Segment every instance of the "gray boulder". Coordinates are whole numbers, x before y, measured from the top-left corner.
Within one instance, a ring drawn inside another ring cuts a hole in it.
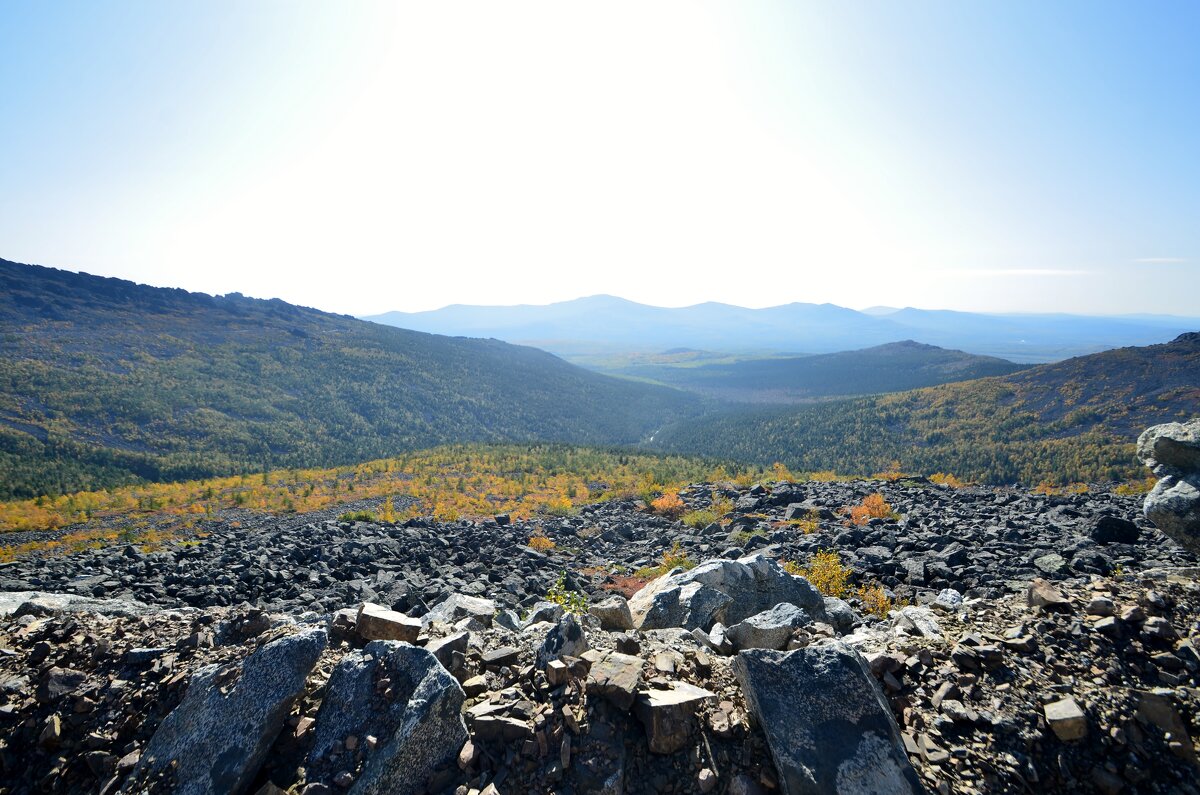
[[[311,630],[270,642],[238,664],[226,667],[212,665],[199,669],[192,678],[183,701],[162,721],[143,753],[132,780],[136,782],[164,772],[173,766],[174,791],[182,795],[233,794],[244,792],[253,782],[297,698],[303,693],[306,679],[327,643],[325,630]]]
[[[348,654],[335,668],[315,724],[315,735],[307,765],[310,781],[332,780],[337,773],[353,766],[344,743],[351,734],[360,739],[369,735],[377,737],[380,745],[367,753],[362,769],[348,791],[353,795],[388,793],[404,794],[424,792],[426,783],[436,770],[454,762],[468,735],[460,713],[465,697],[461,687],[429,651],[396,641],[373,641],[360,652]],[[377,691],[377,683],[386,678],[390,684],[381,692]]]
[[[842,795],[867,795],[871,793],[925,793],[924,788],[910,765],[891,711],[865,660],[856,652],[841,643],[805,648],[788,653],[757,649],[740,652],[732,666],[745,694],[750,711],[765,733],[784,795],[835,793]]]
[[[628,602],[622,595],[615,594],[590,606],[588,612],[599,620],[601,628],[606,631],[623,631],[633,628],[633,620]]]
[[[834,597],[824,597],[823,602],[826,612],[828,622],[838,634],[848,634],[853,628],[856,616],[852,607],[842,599]]]
[[[1186,423],[1169,423],[1148,428],[1138,439],[1138,456],[1160,479],[1145,500],[1143,511],[1146,518],[1165,534],[1189,549],[1200,552],[1200,419],[1193,419]]]
[[[1137,456],[1158,478],[1169,475],[1184,476],[1200,473],[1200,417],[1184,423],[1173,422],[1150,427],[1139,436],[1137,444]]]
[[[523,628],[540,622],[555,623],[562,618],[564,611],[561,605],[547,601],[538,601],[531,609],[521,624]]]
[[[750,617],[729,628],[726,634],[736,650],[755,649],[781,649],[785,648],[795,629],[810,624],[812,620],[805,611],[790,603],[782,603],[770,609]]]
[[[76,613],[92,613],[109,616],[133,617],[160,611],[162,608],[145,604],[131,599],[99,599],[69,594],[53,593],[34,591],[13,591],[0,593],[0,617],[29,615],[42,616]]]
[[[426,625],[436,622],[452,625],[465,618],[473,618],[477,620],[485,627],[490,627],[497,610],[497,604],[492,600],[458,593],[454,593],[422,617],[422,623]]]
[[[756,553],[736,560],[722,559],[710,560],[688,571],[675,569],[645,587],[630,600],[629,605],[636,626],[646,630],[679,627],[687,629],[708,627],[718,621],[727,625],[734,624],[786,601],[802,609],[814,620],[827,621],[822,595],[804,578],[789,574],[774,559]]]

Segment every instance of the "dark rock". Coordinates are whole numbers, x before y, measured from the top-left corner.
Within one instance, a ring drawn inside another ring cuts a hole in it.
[[[1138,528],[1133,522],[1113,516],[1103,516],[1096,523],[1091,532],[1092,539],[1099,543],[1116,543],[1131,544],[1137,542],[1140,532]]]
[[[578,657],[590,648],[582,626],[573,614],[567,613],[558,622],[547,634],[543,643],[539,649],[537,657],[537,664],[539,668],[544,668],[548,662],[567,656]]]
[[[910,764],[889,707],[865,660],[855,651],[839,643],[787,652],[752,650],[741,652],[732,665],[753,716],[764,730],[779,778],[780,790],[787,795],[802,793],[921,793],[925,791]]]
[[[311,778],[331,779],[337,772],[337,756],[348,736],[381,738],[376,749],[367,752],[363,767],[348,791],[353,795],[395,793],[399,795],[422,792],[437,769],[452,764],[468,736],[460,713],[465,696],[462,689],[429,651],[394,641],[373,641],[361,651],[346,656],[333,670],[324,701],[317,716],[315,737],[307,760]],[[380,693],[377,683],[386,679],[387,686]]]
[[[225,668],[214,665],[202,668],[194,675],[182,702],[161,722],[142,755],[134,775],[134,781],[170,770],[175,778],[174,791],[186,795],[244,792],[253,782],[296,699],[302,694],[306,678],[327,643],[325,630],[311,630],[272,641],[241,662]]]

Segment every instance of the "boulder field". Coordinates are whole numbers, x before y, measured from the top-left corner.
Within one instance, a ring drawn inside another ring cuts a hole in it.
[[[1139,498],[1102,493],[1047,495],[1021,490],[857,481],[757,486],[696,484],[681,493],[688,508],[703,509],[717,492],[736,506],[724,521],[695,528],[653,514],[631,500],[597,503],[566,517],[475,522],[344,523],[319,515],[265,519],[250,527],[214,518],[195,538],[150,551],[124,544],[62,557],[22,559],[0,571],[0,792],[375,793],[555,793],[1199,792],[1200,599],[1195,558],[1144,519]],[[806,562],[819,550],[836,550],[851,575],[842,599],[823,594],[786,562]],[[881,492],[894,513],[855,526],[843,510]],[[854,588],[879,584],[894,601],[880,608]],[[683,566],[636,577],[639,568],[660,564],[664,551]],[[536,529],[556,545],[542,552],[525,545]]]

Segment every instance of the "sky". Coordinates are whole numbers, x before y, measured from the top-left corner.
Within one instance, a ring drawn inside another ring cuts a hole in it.
[[[353,314],[471,304],[547,303],[602,292],[665,307],[713,301],[756,307],[799,301],[993,311],[1200,314],[1200,3],[1099,1],[739,2],[688,0],[367,2],[117,0],[109,3],[9,2],[0,16],[0,258],[218,294],[235,292]]]

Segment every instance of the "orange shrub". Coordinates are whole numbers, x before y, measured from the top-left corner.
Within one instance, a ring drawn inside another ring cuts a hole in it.
[[[540,531],[535,531],[530,537],[527,546],[532,549],[539,551],[546,552],[556,547],[555,543]]]
[[[867,496],[860,505],[851,507],[849,513],[851,522],[855,525],[865,525],[873,518],[891,518],[895,516],[890,505],[886,502],[881,494],[876,493]]]
[[[967,484],[952,474],[939,472],[930,476],[929,479],[934,484],[946,486],[952,488],[964,488]]]
[[[682,514],[685,509],[685,505],[677,493],[671,493],[664,494],[651,502],[651,506],[656,513],[672,518],[676,518]]]

